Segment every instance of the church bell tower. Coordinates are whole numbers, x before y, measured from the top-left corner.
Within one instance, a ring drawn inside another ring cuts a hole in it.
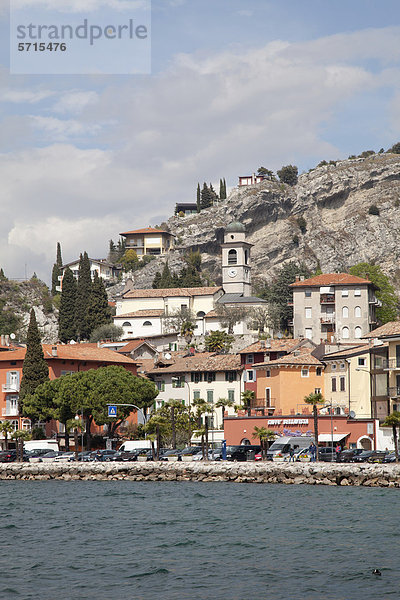
[[[245,226],[238,222],[232,222],[226,228],[224,236],[224,242],[222,245],[222,284],[225,294],[234,294],[246,297],[251,296],[251,277],[250,252],[252,245],[246,241],[246,235]]]

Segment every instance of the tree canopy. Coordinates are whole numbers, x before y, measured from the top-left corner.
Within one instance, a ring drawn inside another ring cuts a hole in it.
[[[292,186],[297,184],[298,178],[298,170],[297,166],[291,165],[286,165],[276,172],[281,182]]]
[[[27,335],[27,345],[26,352],[23,364],[22,375],[19,396],[19,409],[21,413],[23,409],[24,398],[28,395],[34,393],[37,387],[49,379],[49,369],[44,357],[41,341],[34,310],[31,308],[30,319]]]
[[[76,282],[71,270],[67,267],[65,271],[62,284],[62,288],[58,321],[59,325],[59,331],[58,335],[61,342],[66,343],[76,337],[75,309],[76,301]]]

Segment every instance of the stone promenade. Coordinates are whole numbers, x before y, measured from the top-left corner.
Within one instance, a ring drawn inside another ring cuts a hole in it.
[[[20,463],[0,464],[0,480],[62,480],[66,481],[81,480],[89,481],[94,480],[167,481],[226,481],[240,483],[253,483],[308,484],[312,485],[386,487],[400,488],[400,465],[390,464],[342,464],[312,463],[279,464],[270,462],[254,463],[211,462],[210,463],[192,462],[100,463],[59,463]]]

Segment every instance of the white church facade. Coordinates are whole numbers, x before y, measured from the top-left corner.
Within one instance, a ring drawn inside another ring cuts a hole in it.
[[[252,245],[246,241],[245,226],[235,221],[226,227],[222,249],[222,287],[173,288],[169,289],[132,289],[125,292],[116,302],[116,314],[114,324],[123,328],[123,339],[157,337],[170,334],[174,314],[186,310],[194,317],[196,325],[193,336],[205,335],[211,331],[223,329],[218,312],[218,305],[249,309],[267,305],[265,301],[251,295],[251,266],[250,255]],[[246,318],[234,325],[233,333],[237,335],[250,333],[248,319]]]

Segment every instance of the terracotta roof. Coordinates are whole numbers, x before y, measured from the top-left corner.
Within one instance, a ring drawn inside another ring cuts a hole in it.
[[[333,273],[331,274],[324,274],[318,275],[314,277],[306,279],[302,281],[297,281],[291,284],[290,283],[290,287],[310,287],[315,286],[320,287],[334,285],[360,285],[371,284],[372,282],[366,279],[361,278],[357,276],[352,275],[345,273]]]
[[[148,371],[149,374],[155,375],[165,373],[180,373],[206,371],[231,371],[242,370],[239,356],[235,354],[217,354],[210,352],[198,353],[192,356],[186,356],[181,353],[175,353],[171,352],[172,358],[172,364],[162,367],[155,367]]]
[[[163,309],[143,309],[141,310],[135,311],[130,313],[126,313],[121,315],[117,315],[113,318],[119,318],[123,319],[126,318],[149,317],[156,317],[160,316],[165,313]]]
[[[106,348],[98,348],[96,344],[75,344],[57,345],[57,357],[52,356],[52,349],[55,345],[44,344],[42,346],[45,359],[62,360],[75,360],[111,363],[136,365],[135,361],[128,357]],[[20,348],[17,350],[6,352],[0,352],[0,361],[24,360],[26,348]]]
[[[221,287],[192,287],[190,288],[177,288],[155,289],[135,289],[127,291],[123,296],[124,299],[129,298],[138,298],[161,297],[179,297],[192,296],[213,295],[222,289]]]
[[[389,322],[379,327],[363,337],[364,338],[376,338],[385,337],[396,336],[400,335],[400,320],[396,321]]]
[[[344,348],[340,350],[327,354],[323,355],[323,360],[328,360],[336,358],[347,357],[359,354],[363,354],[368,353],[372,346],[369,344],[361,344],[348,348]]]
[[[124,346],[117,351],[119,353],[124,354],[128,354],[135,350],[136,349],[144,343],[148,345],[156,351],[156,350],[149,342],[144,339],[139,339],[135,340],[132,340],[129,342]],[[140,360],[139,358],[138,363]]]
[[[310,365],[323,366],[323,363],[311,354],[315,350],[311,348],[303,347],[295,351],[279,358],[278,359],[262,363],[258,363],[254,364],[253,368],[259,368],[264,366],[295,365]]]
[[[265,340],[263,347],[260,340],[246,347],[239,352],[239,354],[253,353],[262,352],[266,352],[285,351],[289,352],[302,343],[303,340],[297,339],[270,339],[266,342],[271,345],[267,346]]]
[[[132,234],[164,234],[162,233],[176,237],[171,233],[167,231],[159,229],[148,227],[150,228],[145,228],[141,229],[128,231],[123,233],[120,233],[120,235],[124,235],[124,236]]]

